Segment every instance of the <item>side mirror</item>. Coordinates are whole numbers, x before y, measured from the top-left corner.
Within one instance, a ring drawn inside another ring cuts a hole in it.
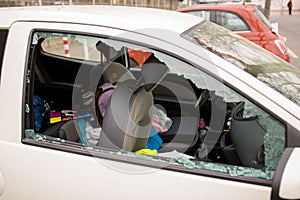
[[[278,22],[272,22],[271,24],[271,28],[272,32],[276,33],[276,35],[279,35],[279,27],[278,29],[279,25],[278,27]]]
[[[289,148],[285,149],[277,168],[274,178],[273,183],[272,194],[273,198],[271,199],[289,199],[293,200],[300,199],[300,172],[299,174],[300,164],[299,160],[300,156],[300,147],[295,147],[297,148]]]

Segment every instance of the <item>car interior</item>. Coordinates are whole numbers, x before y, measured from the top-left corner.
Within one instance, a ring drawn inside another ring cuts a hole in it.
[[[264,168],[263,139],[266,129],[257,122],[257,117],[244,118],[242,114],[244,107],[244,102],[226,102],[214,91],[197,87],[195,83],[182,75],[170,72],[167,64],[152,56],[140,67],[136,66],[137,62],[134,58],[130,58],[126,47],[120,50],[113,60],[91,61],[76,59],[48,53],[43,50],[42,45],[45,41],[42,37],[37,43],[32,45],[29,69],[33,72],[30,77],[31,81],[30,85],[27,89],[27,99],[30,109],[35,111],[25,114],[25,129],[31,129],[48,139],[55,138],[74,144],[86,145],[81,138],[82,128],[79,121],[88,117],[93,127],[97,128],[101,127],[101,134],[94,147],[115,150],[122,150],[133,152],[144,148],[150,133],[151,119],[149,113],[151,106],[158,105],[172,121],[172,125],[167,131],[158,133],[164,143],[157,151],[161,153],[175,151],[191,156],[196,160],[259,168]],[[118,83],[108,103],[103,121],[99,121],[96,111],[97,89],[104,82]],[[128,66],[127,60],[131,60],[131,66]],[[239,137],[241,132],[245,132],[243,137]],[[253,140],[250,144],[248,140]]]

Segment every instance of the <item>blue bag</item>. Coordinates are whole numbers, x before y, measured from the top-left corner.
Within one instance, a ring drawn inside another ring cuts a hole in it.
[[[148,148],[152,150],[155,149],[159,149],[161,146],[163,142],[161,138],[152,126],[151,129],[150,135],[148,141],[146,145],[146,148]]]

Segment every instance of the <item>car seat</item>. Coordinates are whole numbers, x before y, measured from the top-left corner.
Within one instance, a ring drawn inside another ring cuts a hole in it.
[[[132,79],[136,79],[134,77],[127,68],[121,64],[116,62],[111,62],[107,64],[107,63],[99,65],[98,65],[92,69],[90,73],[91,89],[93,91],[95,91],[95,98],[94,102],[95,114],[100,126],[102,126],[103,117],[102,116],[98,108],[98,100],[103,92],[99,87],[105,83],[111,83],[115,85],[126,80]]]
[[[153,98],[152,91],[161,81],[168,71],[168,67],[162,64],[153,63],[142,66],[140,80],[128,79],[118,84],[111,97],[106,109],[103,121],[101,134],[97,146],[112,149],[119,150],[121,149],[134,152],[145,147],[150,133],[151,126],[152,126],[150,109],[153,105]]]
[[[232,119],[230,135],[237,154],[241,161],[243,165],[249,167],[260,168],[264,166],[264,151],[263,153],[264,136],[266,132],[265,128],[260,125],[258,121],[258,116],[251,117],[245,118],[243,116],[244,102],[240,102],[233,110],[232,113]]]
[[[90,72],[90,90],[97,91],[93,101],[97,104],[100,93],[97,89],[97,86],[102,84],[106,82],[107,83],[111,83],[115,84],[124,80],[131,79],[135,79],[131,74],[122,64],[114,62],[108,62],[110,63],[100,64],[94,67]],[[62,124],[58,131],[58,136],[63,139],[67,139],[67,140],[76,142],[79,141],[81,133],[78,124],[72,120]],[[90,115],[96,116],[98,123],[92,123],[93,127],[98,127],[102,121],[102,117],[98,111],[97,107],[92,104],[87,105],[92,108],[85,108],[93,113]]]

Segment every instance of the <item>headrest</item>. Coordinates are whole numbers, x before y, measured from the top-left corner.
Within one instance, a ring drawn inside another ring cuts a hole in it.
[[[108,45],[105,43],[101,41],[98,41],[96,45],[96,49],[100,52],[104,54],[105,57],[109,60],[113,60],[113,58],[117,56],[118,52],[118,51],[113,48],[113,47]]]
[[[109,83],[123,82],[124,81],[130,79],[134,79],[133,75],[129,72],[129,70],[125,68],[122,64],[114,62],[113,62],[102,69],[104,70],[102,75],[103,77],[103,81]]]
[[[163,63],[147,63],[149,64],[144,64],[141,71],[144,80],[145,90],[147,91],[151,91],[155,89],[166,75],[169,71],[168,67]]]
[[[121,64],[116,62],[112,62],[104,65],[98,65],[93,68],[90,73],[90,77],[91,85],[97,86],[101,80],[100,86],[101,85],[104,83],[113,83],[122,82],[129,79],[134,79],[134,77],[130,72],[129,70],[125,68],[126,67]]]

